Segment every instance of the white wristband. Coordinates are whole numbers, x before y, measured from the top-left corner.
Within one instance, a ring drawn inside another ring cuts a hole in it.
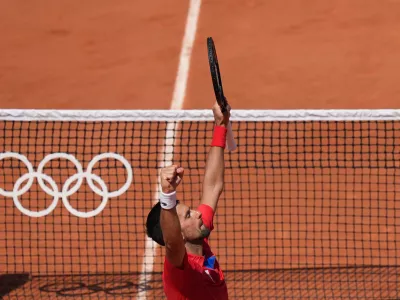
[[[176,191],[172,192],[173,193],[166,194],[161,191],[160,192],[160,203],[162,208],[165,209],[171,209],[175,207],[177,202],[176,197]]]

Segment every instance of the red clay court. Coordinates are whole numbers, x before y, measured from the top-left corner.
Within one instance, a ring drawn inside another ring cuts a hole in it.
[[[207,58],[206,38],[211,35],[216,42],[226,95],[234,110],[363,109],[396,109],[400,90],[397,80],[400,64],[400,2],[391,0],[284,1],[270,0],[204,1],[104,1],[88,2],[43,0],[35,3],[5,0],[0,2],[0,109],[138,110],[211,109],[214,99]],[[311,121],[302,120],[258,122],[251,120],[232,122],[239,149],[226,155],[226,188],[217,213],[211,244],[226,275],[230,299],[396,299],[400,297],[400,265],[398,251],[400,239],[398,168],[400,164],[400,122],[391,120]],[[78,218],[71,215],[60,199],[53,212],[46,217],[34,218],[19,213],[10,197],[1,195],[0,250],[0,299],[163,299],[161,277],[163,253],[145,238],[144,219],[154,200],[160,163],[179,162],[189,171],[181,192],[184,200],[196,205],[200,196],[200,185],[213,123],[202,118],[180,122],[178,116],[155,121],[146,120],[28,121],[0,121],[0,152],[23,153],[36,169],[47,155],[58,152],[74,154],[85,170],[98,153],[121,153],[133,169],[133,180],[124,194],[110,198],[102,213],[91,218]],[[93,166],[93,180],[102,191],[101,179],[111,192],[120,189],[127,180],[127,170],[120,160],[106,158]],[[26,168],[19,160],[0,159],[0,189],[11,190]],[[77,171],[72,161],[57,158],[47,164],[45,170],[59,187]],[[69,198],[71,205],[82,212],[97,208],[102,199],[87,184]],[[33,210],[46,209],[53,199],[36,182],[26,195],[20,195],[22,205]],[[185,39],[188,31],[192,30],[193,46]],[[176,131],[172,138],[168,133],[172,127]],[[197,26],[187,29],[190,22]]]

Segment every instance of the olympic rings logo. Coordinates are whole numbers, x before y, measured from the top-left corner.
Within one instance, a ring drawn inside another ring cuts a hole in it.
[[[114,282],[101,282],[94,284],[86,284],[82,282],[76,281],[70,282],[64,282],[60,284],[56,283],[49,284],[39,287],[40,292],[54,293],[58,296],[65,297],[71,297],[84,296],[96,293],[102,292],[109,295],[120,296],[129,296],[137,294],[138,291],[144,290],[150,288],[147,286],[141,286],[130,281]]]
[[[126,192],[131,185],[133,177],[132,168],[128,161],[122,156],[118,154],[110,152],[97,155],[90,161],[84,173],[81,163],[73,155],[65,153],[53,153],[46,156],[39,164],[36,172],[29,160],[23,155],[13,152],[0,153],[0,160],[11,158],[19,160],[26,166],[28,172],[21,176],[15,183],[12,191],[6,191],[0,187],[0,195],[7,197],[12,197],[15,205],[20,212],[31,217],[42,217],[48,215],[54,210],[58,203],[60,197],[66,209],[75,216],[83,218],[88,218],[93,217],[101,213],[107,204],[109,198],[117,197]],[[104,181],[98,176],[92,173],[94,165],[102,159],[114,159],[120,161],[124,166],[127,172],[127,179],[124,185],[120,189],[110,192]],[[84,212],[77,210],[71,206],[68,197],[78,191],[82,184],[84,178],[93,192],[102,197],[102,201],[98,207],[92,211]],[[35,178],[44,192],[53,197],[53,200],[49,207],[40,211],[32,211],[22,206],[19,197],[28,191],[31,187]],[[69,177],[65,182],[60,192],[55,181],[49,176],[43,173],[43,169],[48,162],[55,159],[66,159],[73,163],[77,171],[77,173]],[[95,181],[101,188],[100,190],[94,183]],[[46,181],[51,188],[48,187],[45,183]],[[27,181],[25,185],[22,184]]]

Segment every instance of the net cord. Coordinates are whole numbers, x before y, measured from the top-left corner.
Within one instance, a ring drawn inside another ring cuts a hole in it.
[[[0,120],[7,121],[212,121],[213,117],[211,109],[199,110],[46,110],[24,109],[0,109]],[[359,121],[383,121],[400,120],[400,109],[361,109],[357,110],[231,110],[231,121],[252,121],[256,122],[273,121],[350,121],[354,120]]]

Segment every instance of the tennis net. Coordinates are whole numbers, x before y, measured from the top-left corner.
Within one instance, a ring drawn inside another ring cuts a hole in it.
[[[224,271],[230,299],[400,299],[400,110],[326,110],[268,111],[239,110],[232,112],[232,126],[238,147],[237,151],[225,154],[225,186],[215,218],[215,229],[209,242]],[[179,191],[180,200],[192,206],[199,204],[203,174],[213,128],[212,111],[66,111],[0,110],[0,299],[128,299],[164,299],[161,277],[164,251],[145,236],[145,222],[147,214],[158,198],[158,169],[173,162],[186,168],[184,181]]]

